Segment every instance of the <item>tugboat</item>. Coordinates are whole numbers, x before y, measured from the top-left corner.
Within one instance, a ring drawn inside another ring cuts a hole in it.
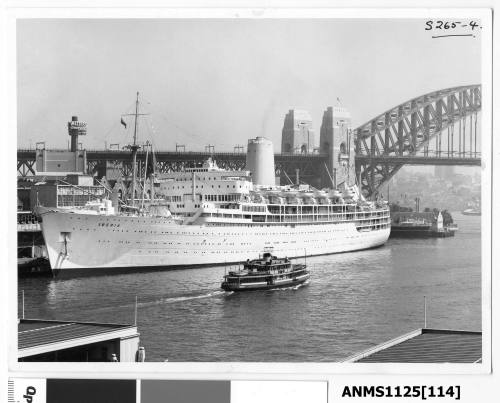
[[[227,291],[266,290],[270,289],[286,287],[298,285],[303,283],[311,276],[305,264],[292,264],[288,258],[278,258],[270,252],[264,252],[261,258],[252,260],[248,260],[244,263],[243,268],[237,271],[231,271],[225,275],[222,283],[221,288]]]

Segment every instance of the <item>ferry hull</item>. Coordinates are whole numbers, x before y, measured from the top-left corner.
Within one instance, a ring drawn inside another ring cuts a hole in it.
[[[354,222],[298,224],[210,225],[182,225],[165,218],[125,216],[108,216],[54,212],[48,212],[42,215],[42,229],[52,270],[148,268],[184,267],[239,262],[258,257],[261,252],[267,248],[272,247],[274,252],[282,256],[293,257],[338,253],[371,248],[384,244],[389,237],[390,227],[368,231],[358,231]]]
[[[270,290],[274,289],[294,287],[302,284],[306,282],[309,278],[309,274],[308,274],[295,279],[288,279],[288,280],[273,284],[253,284],[249,283],[244,285],[232,284],[224,282],[221,287],[223,290],[228,291],[240,292],[243,291],[255,291]]]

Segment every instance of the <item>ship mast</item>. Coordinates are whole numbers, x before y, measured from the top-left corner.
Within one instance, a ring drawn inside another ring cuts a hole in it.
[[[135,114],[125,114],[121,116],[134,116],[134,127],[133,144],[128,146],[129,149],[132,150],[132,171],[131,192],[132,206],[135,206],[135,194],[137,171],[137,150],[142,147],[137,144],[138,126],[138,116],[149,115],[146,113],[139,113],[139,92],[136,93]]]
[[[137,139],[138,117],[139,93],[137,91],[136,102],[135,115],[134,128],[133,143],[130,147],[132,151],[132,181],[131,188],[132,206],[135,206],[135,188],[137,172],[137,151],[139,147],[137,144]]]

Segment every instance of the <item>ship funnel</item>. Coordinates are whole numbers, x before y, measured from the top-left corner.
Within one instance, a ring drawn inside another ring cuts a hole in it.
[[[252,172],[252,180],[254,185],[273,186],[275,185],[275,171],[274,162],[273,143],[269,140],[263,137],[256,137],[258,138],[248,140],[248,143],[246,159],[246,169]]]

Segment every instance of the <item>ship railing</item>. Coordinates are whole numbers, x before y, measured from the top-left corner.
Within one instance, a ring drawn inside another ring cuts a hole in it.
[[[383,221],[390,218],[390,214],[380,215],[373,215],[368,217],[355,215],[355,213],[343,214],[279,214],[281,215],[275,214],[261,215],[257,216],[248,214],[243,217],[223,217],[216,214],[218,213],[205,213],[201,216],[205,218],[214,218],[218,220],[212,222],[226,222],[231,223],[236,219],[243,219],[247,221],[239,223],[245,225],[251,219],[253,223],[259,224],[266,223],[277,223],[296,224],[301,223],[305,224],[310,223],[340,223],[356,221],[360,221],[379,220]]]
[[[301,221],[313,221],[334,220],[338,219],[345,220],[367,220],[377,218],[386,218],[390,217],[390,212],[388,209],[373,211],[333,211],[313,210],[295,209],[292,211],[273,209],[268,212],[250,211],[237,212],[233,209],[224,208],[210,209],[203,208],[203,217],[230,218],[230,219],[239,218],[252,219],[256,222],[262,222],[265,216],[268,222],[287,222],[296,220]]]
[[[41,227],[39,223],[18,223],[17,226],[17,231],[20,232],[34,232],[41,231]]]
[[[17,214],[17,220],[18,224],[25,224],[38,223],[38,216],[34,213],[30,211],[18,211]]]

